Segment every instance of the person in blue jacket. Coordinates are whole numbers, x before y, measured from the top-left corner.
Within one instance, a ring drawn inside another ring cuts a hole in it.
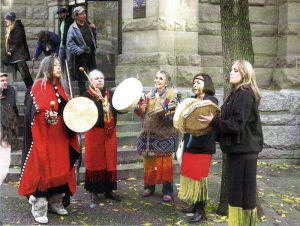
[[[45,56],[55,55],[58,56],[59,52],[60,39],[58,35],[53,32],[41,30],[36,36],[38,40],[37,42],[35,51],[33,57],[33,61],[37,60],[41,53],[43,52]]]

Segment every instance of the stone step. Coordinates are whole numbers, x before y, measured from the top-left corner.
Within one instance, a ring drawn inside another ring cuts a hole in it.
[[[140,132],[117,132],[117,142],[118,146],[135,146],[136,144],[137,138]],[[21,136],[19,136],[14,142],[12,146],[12,151],[14,152],[18,150],[21,150],[22,148],[23,137]],[[84,143],[84,133],[82,136],[83,141]]]
[[[136,148],[135,146],[125,146],[121,147],[118,147],[117,155],[118,164],[125,164],[137,162],[141,162],[142,161],[142,157],[137,153]],[[22,153],[21,150],[19,150],[11,153],[11,162],[10,167],[20,166],[21,164]],[[85,166],[85,151],[83,147],[82,154],[82,166]]]
[[[142,124],[141,121],[134,121],[136,122],[130,121],[122,121],[118,120],[116,128],[117,130],[117,132],[128,132],[126,131],[135,132],[139,132],[141,129]],[[22,136],[23,135],[24,121],[24,113],[19,113],[18,124],[18,136]]]
[[[142,161],[137,163],[125,164],[118,164],[117,167],[117,176],[118,180],[121,180],[129,178],[143,178],[143,165]],[[15,168],[10,168],[6,178],[4,182],[15,182],[19,180],[20,172],[20,168],[18,167],[13,167]],[[85,167],[80,167],[80,171],[79,169],[80,174],[79,178],[81,182],[84,181],[85,171]],[[177,162],[178,161],[173,160],[174,168],[174,174],[178,174],[180,171],[180,167]]]

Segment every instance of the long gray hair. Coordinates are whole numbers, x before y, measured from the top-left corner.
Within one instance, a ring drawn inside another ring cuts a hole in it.
[[[58,60],[60,63],[60,61],[57,57],[53,56],[46,56],[41,62],[38,71],[35,81],[42,80],[42,86],[44,86],[48,80],[52,82],[53,82],[53,76],[54,64],[55,60]],[[68,95],[68,93],[66,87],[66,82],[62,73],[61,76],[59,80],[61,84],[67,95]]]

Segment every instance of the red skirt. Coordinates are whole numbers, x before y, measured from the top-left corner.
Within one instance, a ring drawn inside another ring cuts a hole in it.
[[[181,170],[181,175],[197,181],[198,181],[202,178],[204,178],[208,177],[209,171],[212,155],[210,154],[196,154],[187,152],[183,152]]]
[[[114,129],[110,137],[105,136],[105,130],[102,128],[94,128],[89,131],[85,133],[85,150],[86,172],[85,178],[86,186],[88,183],[88,190],[94,189],[91,187],[98,187],[102,184],[115,183],[117,179],[117,173],[116,169],[117,165],[117,152],[116,133],[116,129]],[[103,189],[98,188],[99,192]]]
[[[162,156],[144,157],[144,185],[151,185],[160,184],[171,183],[173,180],[173,164],[172,157],[171,155],[169,156]]]

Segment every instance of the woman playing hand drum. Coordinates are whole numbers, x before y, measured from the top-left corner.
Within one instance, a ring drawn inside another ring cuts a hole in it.
[[[154,193],[156,184],[163,184],[163,201],[168,202],[172,200],[173,190],[173,172],[172,153],[175,152],[176,145],[177,133],[173,126],[172,117],[168,108],[168,106],[172,103],[176,105],[178,102],[176,93],[172,89],[168,89],[168,84],[170,81],[170,75],[165,71],[157,71],[154,81],[154,89],[147,94],[145,98],[142,98],[135,109],[135,113],[143,119],[143,124],[141,133],[137,141],[137,149],[139,154],[143,155],[144,165],[144,188],[143,197],[151,196]],[[162,106],[163,106],[164,112],[149,116],[148,112],[152,111]]]
[[[116,168],[117,164],[117,140],[116,135],[117,111],[113,108],[112,101],[113,93],[107,88],[105,86],[104,76],[102,72],[97,70],[93,70],[89,74],[92,83],[86,92],[83,96],[93,100],[98,110],[98,120],[93,128],[85,133],[85,158],[86,162],[85,185],[85,189],[90,192],[91,203],[100,203],[99,193],[105,193],[106,198],[112,199],[117,201],[121,200],[119,196],[112,191],[117,189],[117,172]]]
[[[70,195],[74,194],[76,190],[75,175],[74,164],[79,155],[79,147],[77,135],[73,132],[69,131],[65,125],[63,119],[63,111],[68,99],[61,77],[60,61],[55,57],[50,56],[43,59],[40,65],[36,80],[32,87],[31,94],[26,107],[24,127],[24,144],[22,160],[22,169],[18,193],[29,198],[29,203],[33,205],[31,211],[33,216],[38,223],[48,223],[47,210],[49,205],[51,211],[60,215],[65,215],[69,213],[64,207],[70,203]]]
[[[201,221],[205,218],[205,208],[208,195],[208,189],[207,191],[208,184],[207,180],[212,156],[216,152],[215,139],[215,132],[213,131],[204,135],[196,136],[186,133],[184,135],[184,142],[180,180],[180,188],[178,196],[181,199],[191,204],[192,206],[182,209],[182,212],[187,213],[194,213],[189,222],[193,223]],[[201,73],[194,76],[192,90],[195,95],[194,97],[199,100],[210,100],[218,105],[218,101],[214,95],[215,93],[214,85],[210,76],[203,73]]]

